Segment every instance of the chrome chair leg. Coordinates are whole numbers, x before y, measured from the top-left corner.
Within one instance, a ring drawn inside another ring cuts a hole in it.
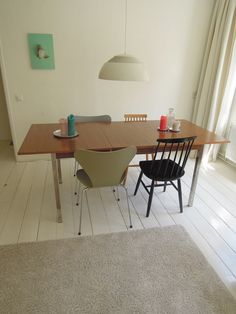
[[[81,235],[81,231],[82,219],[82,215],[83,203],[84,193],[87,192],[87,188],[84,188],[82,191],[81,196],[80,209],[80,213],[79,226],[79,230],[78,235]],[[87,193],[86,194],[87,196]]]
[[[80,182],[76,193],[74,194],[77,194],[77,199],[76,204],[78,207],[79,203],[79,199],[81,192],[80,191],[81,187],[81,183]],[[77,183],[77,185],[78,185],[78,184]]]
[[[75,195],[79,192],[77,190],[78,184],[78,180],[79,179],[75,178],[76,182],[75,180],[75,188],[74,193]]]
[[[117,197],[117,201],[120,201],[119,190],[117,185],[116,189]]]
[[[75,191],[74,193],[76,196],[77,192],[77,188],[78,180],[76,175],[78,168],[79,170],[79,165],[77,161],[75,159],[74,172],[74,176],[76,177],[75,180],[76,180],[75,183]]]
[[[120,201],[119,192],[118,187],[112,187],[112,190],[114,194],[117,201]]]
[[[125,189],[126,193],[126,196],[128,208],[129,220],[130,224],[130,228],[134,227],[132,225],[131,215],[129,201],[128,197],[128,193],[127,189],[124,185],[120,185]]]
[[[77,166],[77,161],[75,159],[74,164],[74,178],[76,176]]]

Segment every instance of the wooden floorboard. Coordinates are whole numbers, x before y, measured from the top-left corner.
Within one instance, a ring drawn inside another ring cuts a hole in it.
[[[178,196],[176,190],[169,186],[164,194],[161,188],[155,189],[150,216],[146,219],[146,212],[148,195],[141,185],[136,197],[133,194],[139,173],[138,167],[129,168],[127,183],[133,230],[146,228],[161,227],[177,224],[184,226],[196,244],[234,296],[236,296],[236,170],[220,160],[209,165],[207,169],[201,168],[194,204],[191,208],[187,206],[194,164],[194,160],[189,160],[186,169],[186,173],[182,181],[184,213],[180,215],[179,210]],[[51,165],[50,161],[37,161],[16,163],[14,159],[13,147],[7,142],[0,142],[0,244],[5,244],[74,237],[78,236],[80,206],[76,206],[75,181],[73,174],[74,163],[72,159],[62,160],[63,182],[60,186],[63,222],[60,224],[56,222],[56,212]],[[112,188],[88,190],[88,202],[84,196],[82,222],[82,235],[94,235],[104,233],[130,231],[128,209],[125,190],[119,189],[119,202]],[[137,163],[138,157],[133,161]]]

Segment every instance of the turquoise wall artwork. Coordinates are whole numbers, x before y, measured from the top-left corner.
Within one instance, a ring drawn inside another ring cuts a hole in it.
[[[53,38],[52,34],[39,34],[29,33],[28,36],[29,53],[30,55],[31,65],[33,69],[55,69],[54,57],[53,42]]]

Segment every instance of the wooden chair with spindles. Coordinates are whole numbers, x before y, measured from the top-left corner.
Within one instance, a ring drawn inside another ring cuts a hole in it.
[[[124,114],[125,123],[126,122],[146,122],[147,120],[147,114]],[[124,184],[125,184],[127,177],[128,172],[128,168],[127,167],[126,173],[124,179]],[[130,164],[129,167],[139,167],[139,164]],[[146,154],[146,160],[149,160],[149,154]],[[154,155],[155,154],[151,154],[151,159],[153,159]]]
[[[124,116],[125,122],[146,122],[147,120],[147,114],[125,114]]]

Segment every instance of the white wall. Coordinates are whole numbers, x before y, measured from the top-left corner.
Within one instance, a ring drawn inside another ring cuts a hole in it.
[[[1,74],[1,70],[0,72],[0,140],[9,140],[11,139],[11,135],[8,116],[7,110],[5,97],[2,80]]]
[[[210,18],[214,0],[128,0],[127,53],[133,54],[146,63],[150,74],[150,83],[105,81],[97,79],[98,72],[103,63],[114,55],[123,52],[124,40],[124,22],[125,0],[10,0],[0,1],[0,39],[2,43],[6,77],[9,93],[9,103],[11,115],[11,125],[14,125],[13,139],[17,151],[31,123],[53,122],[70,113],[81,114],[110,114],[114,120],[123,119],[123,113],[146,112],[150,118],[156,119],[170,107],[174,106],[178,117],[190,119],[193,102],[192,97],[197,85]],[[27,41],[27,33],[52,33],[54,37],[55,70],[31,70]],[[15,95],[23,96],[23,102],[17,102]]]

